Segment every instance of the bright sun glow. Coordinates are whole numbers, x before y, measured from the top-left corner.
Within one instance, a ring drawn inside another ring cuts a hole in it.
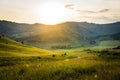
[[[66,11],[65,7],[60,4],[56,3],[47,3],[42,5],[41,4],[40,11],[40,17],[41,15],[40,21],[45,24],[52,24],[50,25],[55,24],[56,24],[65,20],[66,15]]]

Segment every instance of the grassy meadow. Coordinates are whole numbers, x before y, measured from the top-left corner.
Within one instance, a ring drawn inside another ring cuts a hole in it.
[[[0,80],[120,80],[120,49],[92,49],[73,49],[49,50],[45,50],[33,47],[28,46],[23,44],[24,43],[17,42],[6,37],[2,35],[1,34],[0,41]]]

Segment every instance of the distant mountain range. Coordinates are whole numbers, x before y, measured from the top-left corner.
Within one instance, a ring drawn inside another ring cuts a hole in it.
[[[107,24],[98,24],[83,22],[67,22],[55,25],[46,25],[35,23],[37,24],[25,24],[6,21],[0,21],[0,33],[10,37],[18,41],[25,42],[23,43],[27,44],[43,48],[51,49],[52,48],[74,48],[81,47],[96,46],[100,44],[101,44],[102,41],[117,41],[118,43],[117,45],[120,45],[119,42],[120,42],[120,22],[113,23]]]

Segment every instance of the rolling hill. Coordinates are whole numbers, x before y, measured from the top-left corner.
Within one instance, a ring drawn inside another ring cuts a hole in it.
[[[4,57],[9,56],[7,57],[12,56],[12,57],[15,56],[36,56],[45,55],[50,53],[50,51],[45,50],[34,47],[28,46],[24,44],[22,43],[24,42],[18,42],[9,38],[4,35],[0,34],[0,55],[1,57],[6,56]]]
[[[100,42],[105,40],[116,40],[120,41],[120,40],[117,39],[120,38],[118,35],[120,32],[120,22],[113,23],[107,24],[98,24],[83,22],[67,22],[55,25],[46,25],[35,23],[37,24],[30,24],[18,23],[6,21],[0,21],[0,33],[4,34],[12,38],[13,39],[23,42],[30,45],[47,49],[63,47],[70,48],[83,47],[94,46],[99,45]],[[67,47],[68,46],[70,47]]]

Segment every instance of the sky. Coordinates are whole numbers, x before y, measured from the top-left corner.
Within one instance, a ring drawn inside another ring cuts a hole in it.
[[[85,22],[97,23],[101,24],[115,22],[120,21],[120,0],[0,0],[0,20],[5,20],[22,23],[35,23],[52,24],[57,24],[63,22],[67,22],[71,21],[80,22],[87,21]]]

